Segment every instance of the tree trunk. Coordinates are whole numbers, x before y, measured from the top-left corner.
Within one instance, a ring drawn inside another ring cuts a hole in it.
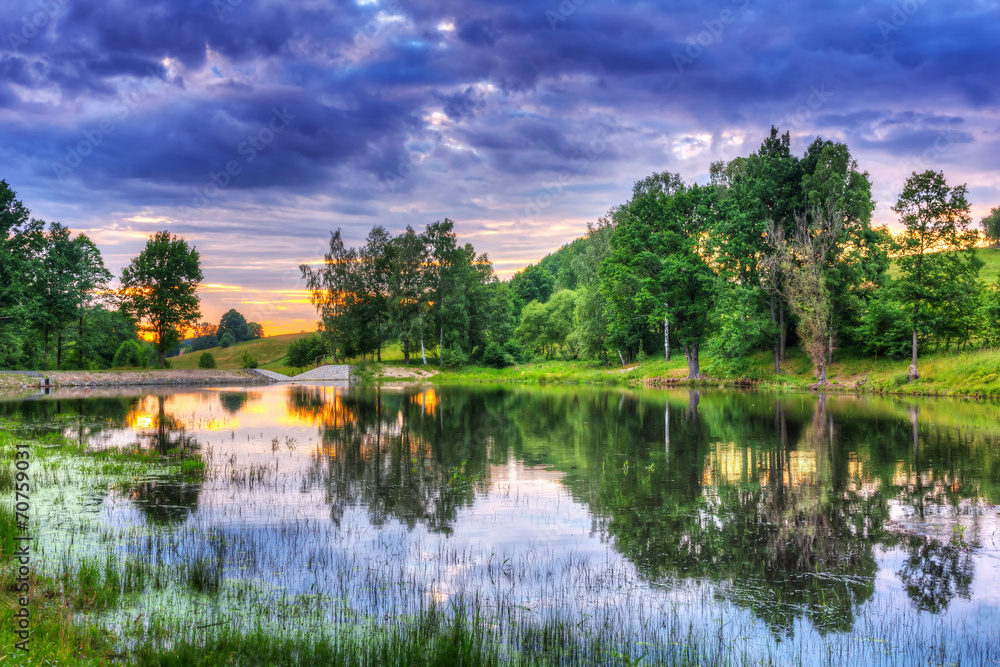
[[[783,299],[779,299],[778,307],[779,323],[779,337],[780,357],[781,361],[785,361],[786,355],[787,325],[785,318],[784,303]]]
[[[624,358],[620,349],[617,350],[617,351],[621,361],[623,368],[627,365]]]
[[[408,365],[410,363],[409,348],[409,340],[404,335],[403,343],[404,363]]]
[[[61,370],[62,345],[62,333],[57,334],[57,370]]]
[[[910,383],[919,378],[918,365],[917,367],[918,355],[918,336],[917,329],[915,326],[912,332],[912,363],[909,369],[909,373],[908,375]]]
[[[832,366],[833,360],[833,354],[834,350],[833,341],[833,335],[832,330],[828,335],[828,364]]]
[[[382,344],[381,335],[381,323],[377,321],[376,325],[377,329],[377,360],[380,364],[382,360],[381,357],[381,342]]]
[[[772,345],[774,365],[774,371],[775,375],[779,375],[781,371],[780,364],[780,334],[776,334],[773,341]],[[773,327],[776,323],[776,317],[775,298],[774,294],[770,294],[770,319]]]
[[[443,352],[444,348],[443,343],[443,325],[440,326],[439,343],[439,366],[443,366]]]
[[[699,354],[699,344],[689,345],[685,344],[685,356],[688,364],[689,372],[688,379],[697,379],[701,377],[700,373]]]
[[[824,385],[826,384],[827,380],[826,365],[825,360],[821,361],[821,362],[817,371],[817,379],[819,384]]]
[[[424,344],[423,334],[421,333],[420,343],[421,347],[421,354],[423,362],[423,365],[427,366],[427,361],[425,349]]]
[[[669,319],[665,315],[664,320],[664,335],[665,355],[665,359],[668,363],[670,360],[670,353],[669,330]],[[669,305],[665,303],[665,310]]]

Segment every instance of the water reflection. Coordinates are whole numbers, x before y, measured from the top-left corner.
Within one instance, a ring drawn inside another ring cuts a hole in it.
[[[483,535],[533,551],[544,537],[518,533],[489,514],[509,484],[512,461],[526,471],[542,467],[591,518],[590,536],[626,559],[649,587],[669,591],[707,583],[717,597],[761,620],[778,639],[793,636],[804,623],[822,634],[851,631],[862,608],[879,596],[878,581],[893,581],[915,611],[938,614],[977,595],[977,570],[998,550],[982,538],[998,523],[992,503],[1000,502],[1000,431],[991,406],[944,402],[901,402],[878,399],[691,390],[663,392],[536,389],[304,386],[202,390],[127,397],[0,403],[0,412],[72,429],[81,442],[138,446],[162,453],[216,450],[221,454],[210,482],[138,480],[124,494],[155,525],[182,523],[210,506],[232,503],[264,523],[279,504],[317,503],[333,530],[346,530],[352,511],[360,511],[374,532],[400,527],[450,540]],[[242,482],[247,470],[273,471],[295,481],[295,495],[276,483],[263,500]]]

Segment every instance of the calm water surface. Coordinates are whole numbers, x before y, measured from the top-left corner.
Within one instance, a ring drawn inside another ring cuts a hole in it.
[[[711,644],[717,656],[824,664],[832,656],[855,656],[860,664],[1000,664],[1000,422],[995,404],[717,391],[628,391],[579,388],[375,388],[330,384],[176,390],[139,394],[62,394],[0,404],[0,414],[68,434],[91,447],[187,448],[207,461],[204,481],[168,475],[146,475],[117,481],[46,469],[38,489],[38,547],[43,568],[103,555],[149,562],[168,572],[210,562],[220,578],[219,589],[207,596],[170,584],[144,596],[120,616],[190,613],[195,622],[269,623],[278,628],[320,626],[347,615],[379,621],[410,613],[424,605],[470,599],[533,617],[569,619],[585,630],[598,626],[635,629],[647,640],[677,643],[678,636]]]

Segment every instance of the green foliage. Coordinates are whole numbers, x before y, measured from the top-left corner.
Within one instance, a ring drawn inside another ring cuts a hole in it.
[[[880,356],[898,359],[905,358],[911,345],[911,317],[906,305],[899,297],[898,290],[895,285],[891,285],[876,292],[870,300],[857,328],[857,337],[864,353],[876,357]]]
[[[249,325],[244,316],[234,309],[230,309],[221,317],[216,335],[221,340],[226,334],[230,334],[233,343],[243,342],[255,338]]]
[[[235,342],[234,335],[230,332],[226,332],[219,341],[219,347],[225,349],[232,346]]]
[[[982,328],[983,341],[984,347],[1000,348],[1000,278],[998,282],[982,292],[980,311],[980,320]]]
[[[540,265],[529,265],[514,275],[510,281],[510,288],[515,298],[519,310],[532,301],[543,303],[547,301],[553,292],[556,278],[549,270]]]
[[[149,359],[147,351],[138,341],[131,339],[121,343],[113,357],[112,366],[118,368],[139,367],[144,368],[149,365]]]
[[[932,339],[949,347],[952,341],[965,342],[974,329],[973,320],[980,302],[978,273],[983,263],[974,255],[978,234],[971,226],[966,185],[949,187],[942,173],[929,170],[919,174],[915,172],[908,178],[893,210],[899,214],[905,230],[900,236],[901,255],[898,260],[900,297],[911,309],[911,327],[920,337]],[[915,364],[918,344],[914,341],[912,352]]]
[[[251,355],[249,351],[243,351],[240,357],[241,368],[248,369],[252,369],[257,368],[258,364],[257,359]]]
[[[983,217],[981,221],[981,225],[983,229],[984,236],[988,242],[1000,248],[1000,207],[993,207],[988,215]]]
[[[252,339],[258,339],[264,337],[264,331],[263,327],[260,323],[254,322],[248,322],[248,326],[250,333]]]
[[[441,355],[441,365],[450,368],[455,368],[463,366],[469,363],[469,358],[467,354],[459,348],[446,348]]]
[[[199,359],[199,368],[206,369],[212,369],[216,368],[216,361],[214,356],[212,353],[205,351],[207,352],[203,352]]]
[[[327,353],[327,349],[325,344],[321,337],[314,335],[307,338],[303,338],[296,340],[289,344],[287,355],[287,362],[289,366],[300,369],[310,367],[315,363],[315,359],[320,356]]]
[[[483,361],[484,365],[494,368],[502,368],[513,365],[514,361],[497,342],[490,342],[487,346],[483,354]]]
[[[162,367],[165,353],[179,341],[179,331],[188,328],[200,318],[199,299],[195,292],[198,284],[202,279],[199,253],[182,239],[163,231],[157,233],[148,240],[144,249],[122,272],[120,293],[122,308],[134,321],[141,323],[142,330],[153,335]]]

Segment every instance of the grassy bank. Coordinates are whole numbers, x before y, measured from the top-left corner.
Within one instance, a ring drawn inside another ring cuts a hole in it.
[[[963,353],[941,353],[925,355],[920,360],[921,378],[912,384],[907,381],[908,361],[866,358],[847,352],[838,353],[833,364],[828,367],[829,390],[924,396],[1000,397],[1000,350],[980,350]],[[686,362],[681,354],[669,361],[649,358],[625,368],[580,361],[549,361],[523,364],[503,369],[495,369],[471,366],[457,369],[444,369],[432,379],[437,383],[570,383],[604,385],[637,385],[654,386],[678,383],[688,384]],[[772,357],[766,353],[755,356],[740,374],[731,374],[720,370],[710,357],[702,356],[703,379],[697,382],[708,385],[746,385],[782,389],[805,390],[815,386],[813,368],[807,357],[797,349],[792,349],[781,366],[781,375],[774,375]],[[371,374],[378,378],[378,365],[372,365]]]

